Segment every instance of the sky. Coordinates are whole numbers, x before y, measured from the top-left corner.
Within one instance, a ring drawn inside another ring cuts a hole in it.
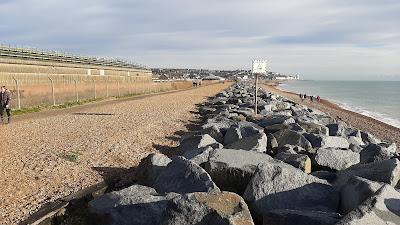
[[[148,67],[179,68],[228,69],[250,69],[252,59],[266,59],[268,63],[268,70],[291,74],[298,74],[304,79],[335,80],[400,80],[400,0],[392,0],[260,0],[100,0],[0,0],[0,43],[14,46],[56,50],[90,56],[113,57],[125,58],[143,64]]]

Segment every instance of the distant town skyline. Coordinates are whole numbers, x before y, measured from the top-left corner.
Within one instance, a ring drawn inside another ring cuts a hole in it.
[[[56,50],[82,55],[126,58],[150,67],[163,68],[198,68],[223,70],[250,69],[252,59],[268,59],[268,70],[291,74],[299,74],[302,79],[341,80],[400,80],[400,1],[396,0],[306,0],[298,1],[290,0],[276,1],[256,0],[252,1],[230,0],[211,0],[195,1],[173,0],[166,1],[156,0],[137,1],[123,0],[2,0],[0,4],[0,43],[16,46]]]

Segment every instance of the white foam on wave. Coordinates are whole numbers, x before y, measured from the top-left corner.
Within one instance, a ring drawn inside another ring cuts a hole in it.
[[[361,107],[348,104],[341,102],[335,101],[331,101],[337,104],[340,107],[347,110],[358,113],[363,115],[377,120],[395,127],[400,128],[400,120],[393,118],[386,114],[378,112],[373,112],[365,109]]]

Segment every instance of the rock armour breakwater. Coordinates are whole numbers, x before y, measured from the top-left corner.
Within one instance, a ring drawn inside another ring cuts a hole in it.
[[[400,163],[396,144],[380,140],[368,133],[355,129],[339,120],[332,118],[320,111],[311,109],[270,93],[259,91],[258,109],[261,115],[254,116],[254,87],[239,82],[198,107],[203,120],[202,129],[183,135],[178,155],[170,158],[156,152],[142,160],[134,175],[135,179],[128,188],[106,194],[90,202],[89,207],[94,219],[102,224],[228,224],[232,225],[247,224],[279,225],[338,224],[400,224],[400,195],[398,191],[400,176]]]

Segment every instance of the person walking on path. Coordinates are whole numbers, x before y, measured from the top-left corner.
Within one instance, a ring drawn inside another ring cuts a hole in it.
[[[3,119],[4,111],[6,111],[8,122],[9,124],[11,121],[11,110],[10,106],[11,102],[11,94],[9,90],[4,86],[2,86],[0,92],[0,122],[3,123],[4,121]]]

